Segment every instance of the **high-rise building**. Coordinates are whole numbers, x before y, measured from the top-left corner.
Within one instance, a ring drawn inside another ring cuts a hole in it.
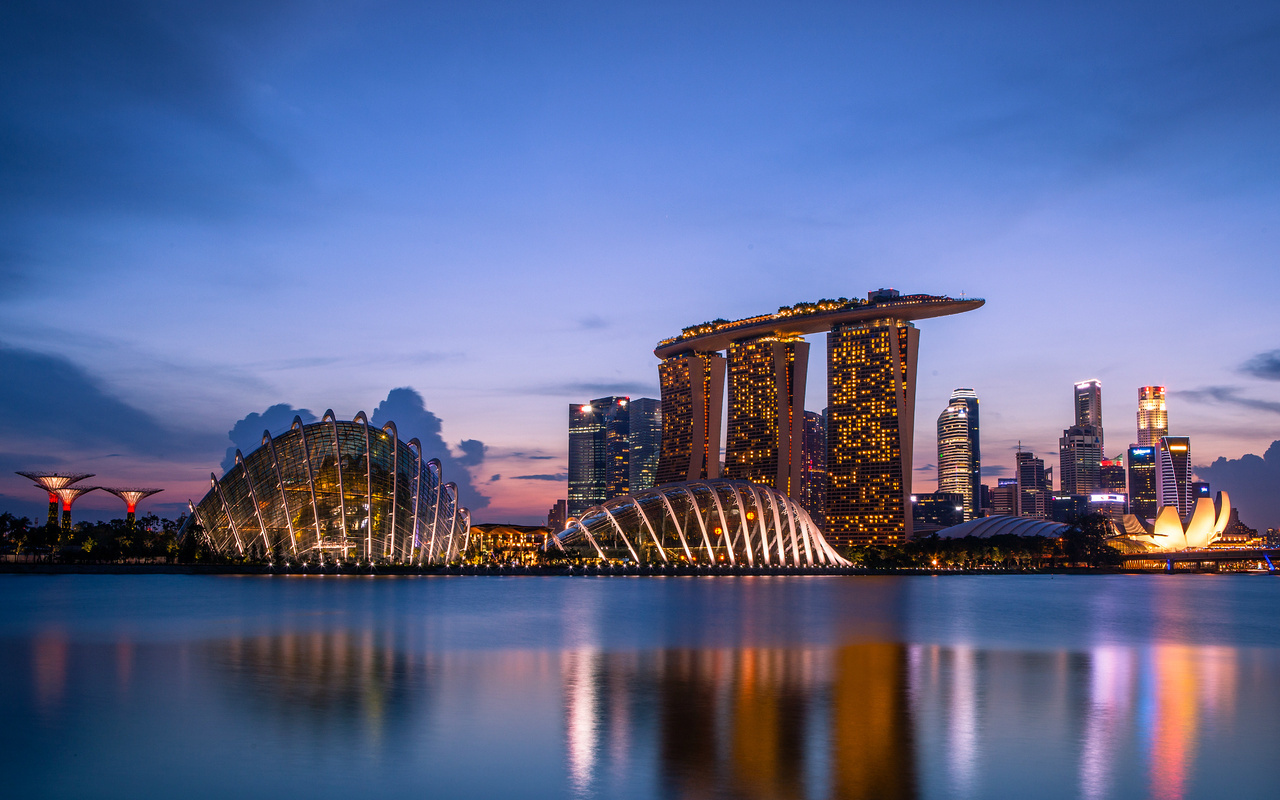
[[[1101,382],[1095,379],[1075,383],[1074,395],[1075,415],[1075,426],[1093,426],[1102,429]]]
[[[990,507],[992,515],[1004,515],[1013,516],[1018,514],[1018,478],[1000,478],[997,482],[997,486],[989,490],[991,504]]]
[[[1106,494],[1127,494],[1127,486],[1125,465],[1122,456],[1112,460],[1103,459],[1100,463],[1099,473],[1100,477],[1100,492]]]
[[[689,353],[664,358],[659,367],[662,401],[662,433],[657,484],[692,480],[720,478],[720,440],[726,366],[726,359],[717,353]]]
[[[1145,386],[1139,388],[1139,400],[1137,420],[1138,447],[1156,447],[1160,439],[1168,435],[1168,421],[1164,386]]]
[[[586,404],[570,404],[569,409],[569,436],[568,515],[579,517],[585,509],[627,492],[628,466],[628,436],[629,432],[628,397],[606,397],[593,400]]]
[[[662,416],[661,401],[651,398],[636,398],[629,403],[629,492],[633,493],[654,487],[657,483],[657,475],[662,433]]]
[[[1060,452],[1059,479],[1062,492],[1069,495],[1087,495],[1099,491],[1101,483],[1100,472],[1103,448],[1103,441],[1100,428],[1092,425],[1076,426],[1066,429],[1060,439]]]
[[[1156,478],[1156,448],[1151,446],[1136,446],[1128,448],[1128,492],[1131,513],[1140,518],[1150,520],[1155,518],[1157,511]]]
[[[1016,462],[1015,467],[1017,483],[1017,515],[1044,519],[1048,517],[1050,510],[1050,495],[1046,487],[1044,461],[1030,452],[1020,450],[1015,456]]]
[[[919,331],[908,321],[888,318],[835,326],[828,335],[828,492],[826,513],[828,538],[840,544],[898,544],[910,536],[912,529],[910,495],[917,358]]]
[[[1206,482],[1192,482],[1190,485],[1190,494],[1189,507],[1193,512],[1197,501],[1201,498],[1214,499],[1211,491],[1210,484]]]
[[[556,534],[566,529],[568,516],[567,509],[567,501],[564,499],[560,499],[548,510],[547,524],[552,534]]]
[[[1176,507],[1180,516],[1185,517],[1191,513],[1191,451],[1189,437],[1164,436],[1158,441],[1156,452],[1155,488],[1158,507],[1171,506]]]
[[[913,494],[911,498],[913,517],[913,526],[918,534],[924,531],[934,531],[960,524],[966,520],[962,494],[947,492]]]
[[[805,410],[804,417],[803,467],[802,472],[800,504],[820,528],[825,527],[825,511],[827,476],[826,464],[827,450],[825,415]]]
[[[960,313],[980,307],[984,300],[914,294],[905,296],[890,288],[869,292],[866,300],[842,298],[781,307],[775,312],[733,321],[721,319],[687,327],[678,335],[660,341],[653,352],[660,360],[664,426],[658,483],[719,477],[718,449],[726,362],[720,351],[729,350],[734,360],[728,460],[749,477],[789,485],[791,494],[804,490],[794,469],[802,435],[796,423],[803,408],[801,368],[808,355],[799,337],[828,331],[828,363],[827,528],[834,543],[900,543],[911,534],[909,501],[917,333],[911,321]],[[791,441],[787,442],[782,410],[790,407]],[[779,418],[775,434],[767,417]],[[775,381],[772,390],[766,384],[770,373]]]
[[[979,401],[973,389],[954,389],[949,403],[938,418],[938,492],[962,495],[965,520],[976,518],[980,510],[980,482],[981,464],[979,434]]]
[[[800,494],[803,468],[804,404],[809,346],[802,338],[765,337],[730,343],[728,350],[728,374],[729,406],[724,472],[725,478],[767,485],[797,499]]]

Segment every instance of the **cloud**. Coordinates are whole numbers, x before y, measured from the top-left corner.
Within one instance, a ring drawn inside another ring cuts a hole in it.
[[[295,416],[300,417],[304,424],[314,422],[317,418],[309,409],[294,409],[291,405],[282,403],[270,407],[260,414],[251,413],[235,423],[227,435],[233,443],[227,450],[220,467],[225,473],[234,466],[234,455],[237,448],[245,455],[259,448],[262,443],[263,430],[269,431],[273,438],[289,430]]]
[[[57,444],[79,452],[90,450],[110,450],[163,458],[187,455],[205,456],[221,447],[216,436],[180,431],[169,427],[151,414],[111,395],[99,380],[68,359],[0,344],[0,435],[6,441],[27,443],[32,450],[48,444]]]
[[[559,473],[555,474],[537,474],[514,476],[510,479],[515,480],[528,480],[551,481],[560,482],[567,481],[567,473]]]
[[[490,483],[499,481],[501,478],[501,474],[493,474],[489,480]]]
[[[578,323],[579,327],[585,330],[599,330],[609,327],[611,323],[607,320],[597,315],[589,315],[578,319]]]
[[[1280,381],[1280,350],[1273,350],[1256,355],[1241,365],[1240,371],[1258,378],[1267,380]]]
[[[611,396],[644,397],[659,397],[659,388],[654,384],[622,381],[615,383],[598,383],[574,382],[529,388],[524,391],[528,394],[558,396],[587,399],[593,399]]]
[[[457,445],[462,454],[456,456],[442,437],[442,420],[426,408],[423,396],[411,387],[392,388],[385,400],[378,405],[370,416],[371,424],[381,427],[389,421],[394,422],[398,435],[403,442],[416,437],[420,441],[424,459],[436,458],[440,460],[445,481],[455,483],[458,487],[461,504],[474,513],[490,505],[490,498],[475,487],[469,467],[479,466],[484,460],[486,447],[482,441],[471,439],[463,440]]]
[[[936,465],[932,464],[926,464],[914,468],[914,471],[931,472],[936,470]]]
[[[981,469],[983,475],[998,476],[1002,476],[1008,473],[1010,470],[1006,465],[983,465]]]
[[[1280,440],[1273,441],[1262,457],[1251,454],[1244,455],[1238,459],[1219,458],[1211,464],[1193,468],[1200,479],[1210,482],[1212,490],[1226,490],[1231,497],[1232,505],[1239,509],[1242,521],[1254,528],[1264,530],[1269,527],[1280,527],[1280,493],[1275,492],[1280,483]]]
[[[1248,409],[1280,414],[1280,402],[1259,399],[1240,396],[1238,387],[1230,386],[1210,386],[1197,389],[1176,391],[1169,393],[1173,396],[1201,403],[1216,403],[1235,406]]]

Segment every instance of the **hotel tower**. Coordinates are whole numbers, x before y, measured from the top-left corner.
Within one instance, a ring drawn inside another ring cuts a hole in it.
[[[724,476],[764,484],[798,499],[802,493],[805,388],[809,348],[804,335],[828,332],[828,371],[826,531],[832,543],[898,544],[912,534],[910,504],[916,371],[919,334],[912,321],[964,312],[981,306],[984,300],[901,294],[885,289],[869,293],[867,300],[841,298],[780,308],[777,312],[735,321],[719,320],[689,327],[656,347],[662,391],[663,436],[658,483],[719,478],[720,433],[725,374],[729,383]]]

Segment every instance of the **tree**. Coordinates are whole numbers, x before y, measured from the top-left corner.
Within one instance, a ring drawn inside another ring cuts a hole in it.
[[[1113,532],[1110,520],[1106,515],[1094,512],[1082,516],[1064,532],[1062,539],[1063,550],[1068,562],[1085,564],[1091,567],[1112,566],[1122,562],[1122,553],[1107,544],[1106,539]]]

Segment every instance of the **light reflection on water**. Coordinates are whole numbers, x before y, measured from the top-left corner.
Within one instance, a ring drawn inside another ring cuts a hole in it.
[[[309,795],[756,798],[1072,797],[1267,797],[1273,794],[1262,764],[1251,759],[1280,745],[1280,630],[1270,614],[1280,583],[1261,577],[975,578],[368,580],[149,578],[0,578],[0,600],[12,613],[0,626],[1,773],[20,796]]]

